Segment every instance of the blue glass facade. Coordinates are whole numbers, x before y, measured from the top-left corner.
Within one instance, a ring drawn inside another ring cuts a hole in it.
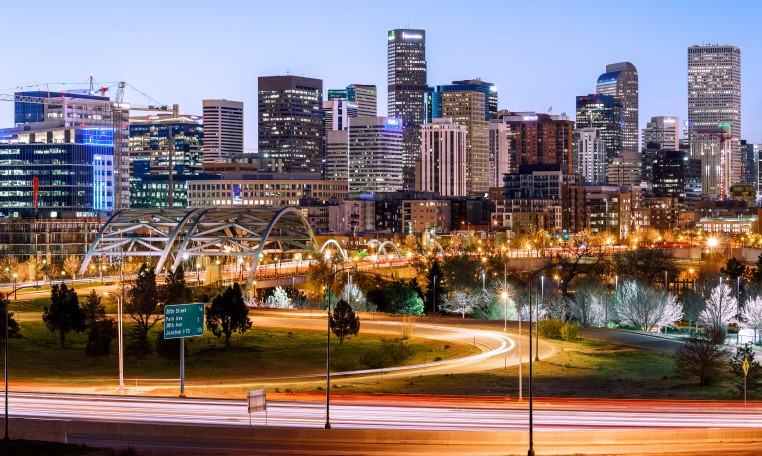
[[[431,123],[432,119],[442,117],[442,93],[446,92],[469,91],[474,91],[483,93],[485,97],[485,120],[493,119],[497,117],[497,93],[494,84],[482,81],[475,81],[471,84],[470,81],[455,81],[453,84],[430,87],[424,95],[425,119],[425,123]]]
[[[19,218],[29,218],[37,216],[44,218],[85,217],[97,215],[98,211],[111,211],[113,207],[113,143],[111,130],[79,129],[74,132],[75,142],[64,143],[32,144],[0,143],[0,217]],[[38,212],[34,209],[33,190],[35,176],[39,179]]]

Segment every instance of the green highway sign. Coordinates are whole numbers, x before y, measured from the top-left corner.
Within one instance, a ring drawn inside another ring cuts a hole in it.
[[[165,306],[164,311],[164,339],[171,339],[187,337],[200,336],[204,334],[204,305],[200,303],[194,303],[192,304],[182,304]]]

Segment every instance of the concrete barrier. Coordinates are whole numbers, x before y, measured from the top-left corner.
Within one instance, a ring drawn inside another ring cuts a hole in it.
[[[429,452],[465,454],[501,454],[520,453],[526,451],[528,439],[527,431],[486,432],[482,431],[363,430],[335,429],[330,430],[295,428],[195,425],[152,423],[12,418],[10,422],[11,438],[63,442],[112,442],[117,445],[151,446],[151,442],[174,443],[185,445],[202,444],[207,448],[214,448],[215,444],[226,447],[301,449],[320,448],[350,448],[399,447]],[[762,429],[719,429],[708,428],[704,429],[608,429],[577,431],[540,431],[535,433],[535,444],[538,454],[580,452],[593,453],[645,454],[663,451],[681,452],[691,448],[702,450],[720,451],[729,445],[738,450],[762,452]]]

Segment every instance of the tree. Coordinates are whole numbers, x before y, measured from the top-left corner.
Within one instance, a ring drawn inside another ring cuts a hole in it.
[[[87,341],[85,351],[89,356],[105,356],[109,354],[112,340],[116,337],[116,330],[115,319],[107,317],[104,305],[101,304],[101,298],[93,288],[82,307],[85,317],[85,326],[87,333]]]
[[[661,290],[657,290],[650,286],[640,283],[635,280],[626,280],[620,285],[615,301],[615,311],[622,322],[636,326],[645,331],[650,331],[656,328],[671,325],[682,317],[683,309],[674,296]]]
[[[8,338],[21,338],[20,330],[18,322],[14,317],[14,313],[9,311],[8,316]],[[5,328],[5,312],[6,306],[9,302],[8,296],[3,296],[5,297],[0,297],[0,334],[4,334]],[[0,344],[4,344],[4,337],[0,337]]]
[[[63,269],[72,279],[76,279],[76,275],[79,271],[81,264],[79,257],[75,255],[69,255],[64,259]]]
[[[671,251],[659,248],[637,248],[618,253],[614,257],[614,264],[619,277],[626,277],[640,280],[645,283],[664,282],[664,273],[667,272],[668,276],[673,278],[677,277],[677,263]]]
[[[126,311],[137,324],[134,331],[133,335],[137,338],[136,342],[141,344],[140,351],[147,348],[148,333],[155,324],[163,319],[163,308],[160,304],[159,299],[159,291],[157,287],[155,271],[150,267],[145,264],[141,265],[134,283],[127,292],[127,299],[124,305]]]
[[[725,266],[719,271],[728,278],[731,282],[736,280],[738,277],[742,277],[747,273],[747,268],[745,264],[734,257],[730,257],[727,261]]]
[[[282,309],[292,309],[293,307],[291,300],[286,291],[282,287],[278,286],[274,288],[274,289],[271,295],[267,297],[266,302],[267,307]]]
[[[759,295],[748,299],[741,313],[741,321],[740,325],[744,328],[751,329],[754,331],[754,344],[758,341],[758,335],[761,330],[762,332],[762,296]]]
[[[706,306],[699,316],[699,320],[705,326],[710,328],[719,333],[726,334],[728,324],[735,320],[737,309],[737,301],[728,285],[723,283],[718,285],[711,290],[709,297],[706,302]]]
[[[60,339],[60,345],[64,349],[66,335],[72,331],[81,332],[85,329],[85,314],[83,310],[79,305],[77,293],[72,289],[68,288],[64,283],[60,285],[53,285],[51,292],[51,303],[50,307],[45,307],[42,318],[48,330],[52,332],[58,332]]]
[[[228,287],[223,293],[216,296],[212,301],[211,305],[207,310],[206,322],[208,327],[217,338],[224,334],[226,347],[230,345],[230,338],[233,332],[243,333],[251,328],[252,323],[248,317],[248,309],[244,302],[242,292],[238,283],[235,283],[232,287]]]
[[[344,337],[357,335],[359,333],[360,325],[360,320],[348,302],[341,298],[336,305],[334,310],[329,317],[329,323],[331,331],[339,338],[340,344],[343,344]]]
[[[169,270],[165,279],[165,283],[160,290],[160,297],[164,305],[172,305],[186,303],[190,302],[192,300],[191,291],[187,284],[184,273],[184,269],[181,263],[174,271]]]
[[[689,289],[685,289],[682,294],[683,312],[683,319],[689,323],[689,332],[691,328],[691,322],[697,322],[701,313],[706,307],[706,299],[704,287],[702,282],[697,290]]]
[[[735,392],[741,397],[744,392],[744,375],[743,366],[744,360],[748,360],[749,366],[748,374],[746,377],[746,392],[751,396],[756,396],[762,392],[762,367],[759,362],[755,360],[754,351],[750,344],[746,344],[737,346],[735,355],[729,360],[729,364],[733,373],[733,383],[735,388]]]
[[[454,313],[460,313],[463,319],[466,313],[472,313],[475,308],[479,304],[480,296],[476,293],[463,290],[464,291],[454,291],[448,294],[445,300],[443,311]]]
[[[552,255],[550,260],[552,265],[559,276],[559,287],[565,297],[569,297],[569,288],[573,280],[579,276],[588,276],[600,274],[608,264],[605,257],[605,253],[604,249],[592,247],[585,239],[576,248],[559,250]]]
[[[601,326],[605,325],[607,316],[604,289],[595,281],[584,281],[577,286],[574,296],[569,302],[570,310],[572,315],[581,326]]]
[[[709,384],[720,376],[727,362],[728,353],[723,344],[719,341],[720,339],[713,328],[709,328],[702,333],[694,334],[680,346],[675,354],[677,366],[682,376],[697,376],[701,386],[705,386]]]

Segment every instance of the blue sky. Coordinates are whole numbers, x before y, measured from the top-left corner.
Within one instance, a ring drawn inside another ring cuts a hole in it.
[[[4,5],[0,44],[4,57],[0,72],[0,93],[11,93],[14,87],[45,83],[86,81],[91,72],[99,82],[124,80],[163,103],[179,103],[185,113],[200,114],[202,98],[227,98],[246,102],[246,148],[256,149],[256,108],[257,76],[289,73],[322,78],[325,88],[340,88],[349,83],[370,83],[379,86],[379,111],[386,113],[386,31],[394,27],[426,28],[429,84],[438,84],[478,76],[499,86],[501,109],[565,112],[573,116],[575,96],[593,92],[597,77],[608,63],[629,60],[640,70],[640,127],[653,115],[676,115],[687,118],[686,46],[711,43],[739,45],[742,52],[742,138],[762,143],[762,40],[757,30],[762,1],[608,1],[398,2],[240,1],[137,1],[121,2],[72,2],[63,7],[61,1],[15,2]],[[12,125],[12,103],[0,102],[0,127]],[[142,95],[127,91],[131,103],[148,104]]]

